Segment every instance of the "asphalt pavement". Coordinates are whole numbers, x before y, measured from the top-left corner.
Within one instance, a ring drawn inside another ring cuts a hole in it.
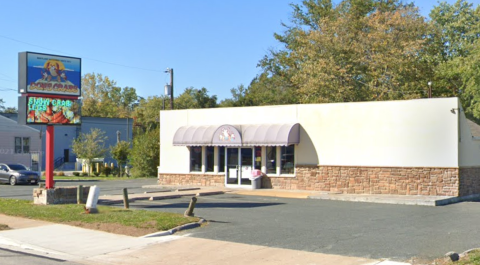
[[[243,261],[256,264],[292,264],[290,263],[276,263],[272,260],[258,258],[266,263],[259,263],[242,251],[255,246],[255,253],[272,250],[276,256],[288,250],[301,256],[310,257],[317,262],[297,264],[340,264],[338,263],[319,263],[317,259],[329,260],[325,257],[343,257],[350,262],[350,258],[354,258],[354,264],[368,264],[385,260],[406,261],[413,257],[432,258],[442,257],[448,251],[460,252],[480,246],[478,223],[480,216],[479,202],[465,202],[438,207],[357,202],[317,199],[307,199],[315,195],[305,191],[243,190],[222,190],[225,194],[207,194],[198,197],[195,215],[206,219],[208,224],[199,228],[184,231],[174,234],[175,240],[170,240],[160,243],[155,241],[142,245],[136,251],[153,251],[157,247],[174,246],[172,242],[190,242],[194,255],[201,256],[205,254],[194,252],[203,244],[236,248],[237,244],[239,250],[226,253],[216,261],[233,258],[237,255],[244,257]],[[171,196],[165,189],[149,183],[150,180],[133,181],[125,183],[120,182],[93,182],[101,187],[101,200],[119,198],[122,188],[126,187],[136,192],[129,197],[139,196],[129,204],[134,208],[183,213],[187,207],[191,196],[195,196],[203,192],[211,192],[215,193],[215,189],[189,190],[174,192],[178,194],[183,192],[184,196]],[[133,248],[108,250],[102,254],[95,253],[95,257],[110,257],[113,261],[122,256],[117,255]],[[0,197],[8,197],[4,191],[8,189],[19,191],[24,189],[0,184]],[[85,260],[85,257],[77,255],[72,261]],[[64,253],[62,251],[47,249],[48,253]],[[184,259],[193,264],[205,264],[194,260]],[[62,234],[59,238],[74,238],[70,235]],[[74,182],[64,182],[69,185],[78,185]],[[216,253],[214,249],[204,250]],[[4,223],[4,218],[0,218],[0,223]],[[32,187],[23,186],[31,191]],[[169,253],[177,251],[172,248]],[[33,230],[27,233],[32,236]],[[0,232],[0,237],[6,232]],[[50,241],[47,246],[53,246]],[[132,255],[138,258],[144,260],[139,256]],[[189,256],[187,251],[184,255]]]

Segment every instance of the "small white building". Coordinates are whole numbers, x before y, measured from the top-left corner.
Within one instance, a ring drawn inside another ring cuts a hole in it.
[[[41,159],[41,136],[40,131],[27,126],[17,124],[17,122],[1,115],[0,116],[0,163],[19,163],[31,168],[36,171],[41,169],[39,167]]]
[[[177,110],[160,111],[160,165],[158,169],[158,183],[165,185],[202,185],[252,188],[251,176],[261,171],[264,175],[261,183],[263,188],[295,190],[308,190],[363,194],[437,195],[448,196],[462,196],[480,193],[480,140],[472,136],[458,98],[436,98],[396,101],[290,105],[251,107]]]

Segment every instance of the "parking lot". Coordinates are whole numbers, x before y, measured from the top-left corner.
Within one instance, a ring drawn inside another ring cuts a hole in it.
[[[480,247],[479,221],[480,217],[480,202],[466,202],[438,207],[331,201],[308,199],[295,199],[228,194],[199,197],[194,211],[196,216],[202,217],[209,221],[206,226],[182,232],[186,236],[219,240],[323,253],[372,258],[392,258],[396,260],[406,260],[412,257],[435,258],[443,255],[449,251],[461,252],[473,248]],[[142,186],[151,184],[152,180],[129,180],[127,181],[59,182],[56,185],[84,185],[97,184],[101,189],[101,194],[121,194],[122,187],[127,187],[130,192],[143,192]],[[137,201],[130,204],[131,208],[160,211],[184,213],[190,201],[190,196],[175,199],[148,201]],[[10,197],[22,199],[31,199],[32,186],[16,186],[0,185],[0,197]]]

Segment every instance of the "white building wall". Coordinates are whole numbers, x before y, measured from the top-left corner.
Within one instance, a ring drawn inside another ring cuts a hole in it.
[[[341,165],[346,166],[377,166],[400,167],[458,167],[457,117],[449,111],[459,106],[456,98],[443,98],[441,99],[425,99],[401,101],[366,102],[312,105],[299,105],[299,122],[305,131],[310,137],[318,157],[313,156],[313,150],[309,150],[307,146],[302,146],[305,139],[301,134],[299,149],[308,150],[308,155],[304,155],[302,150],[298,154],[297,164]]]
[[[41,152],[41,145],[40,132],[27,126],[18,125],[16,121],[14,121],[0,115],[0,163],[19,163],[23,164],[27,166],[31,166],[31,156],[29,153],[25,154],[15,154],[15,137],[26,137],[30,138],[30,152]]]
[[[203,109],[194,110],[160,111],[161,128],[160,133],[160,162],[159,173],[189,173],[189,154],[187,146],[172,146],[173,136],[178,128],[187,125],[257,124],[288,123],[297,122],[301,124],[300,143],[296,149],[296,163],[303,165],[328,165],[392,167],[458,167],[458,135],[457,116],[450,111],[453,108],[458,108],[458,100],[454,98],[441,98],[397,101],[294,105],[255,107]]]
[[[459,167],[465,167],[480,166],[480,139],[473,138],[463,110],[459,111],[455,109],[455,112],[459,119],[460,123],[459,131],[461,136],[459,140]]]

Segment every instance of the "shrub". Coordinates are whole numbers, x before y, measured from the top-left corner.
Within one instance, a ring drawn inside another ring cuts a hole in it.
[[[119,171],[118,167],[114,167],[111,171],[111,174],[114,176],[118,176],[119,172]]]
[[[103,174],[108,177],[111,173],[112,171],[112,169],[110,167],[106,166],[107,167],[103,167],[102,170],[102,174]]]
[[[93,173],[97,178],[100,174],[100,172],[98,172],[94,171]]]
[[[84,176],[88,176],[88,173],[87,172],[83,172],[82,175],[82,176],[86,177]]]
[[[63,171],[59,171],[58,173],[57,171],[57,176],[65,176],[65,173]]]
[[[73,172],[73,175],[78,177],[79,175],[80,177],[80,172]]]

